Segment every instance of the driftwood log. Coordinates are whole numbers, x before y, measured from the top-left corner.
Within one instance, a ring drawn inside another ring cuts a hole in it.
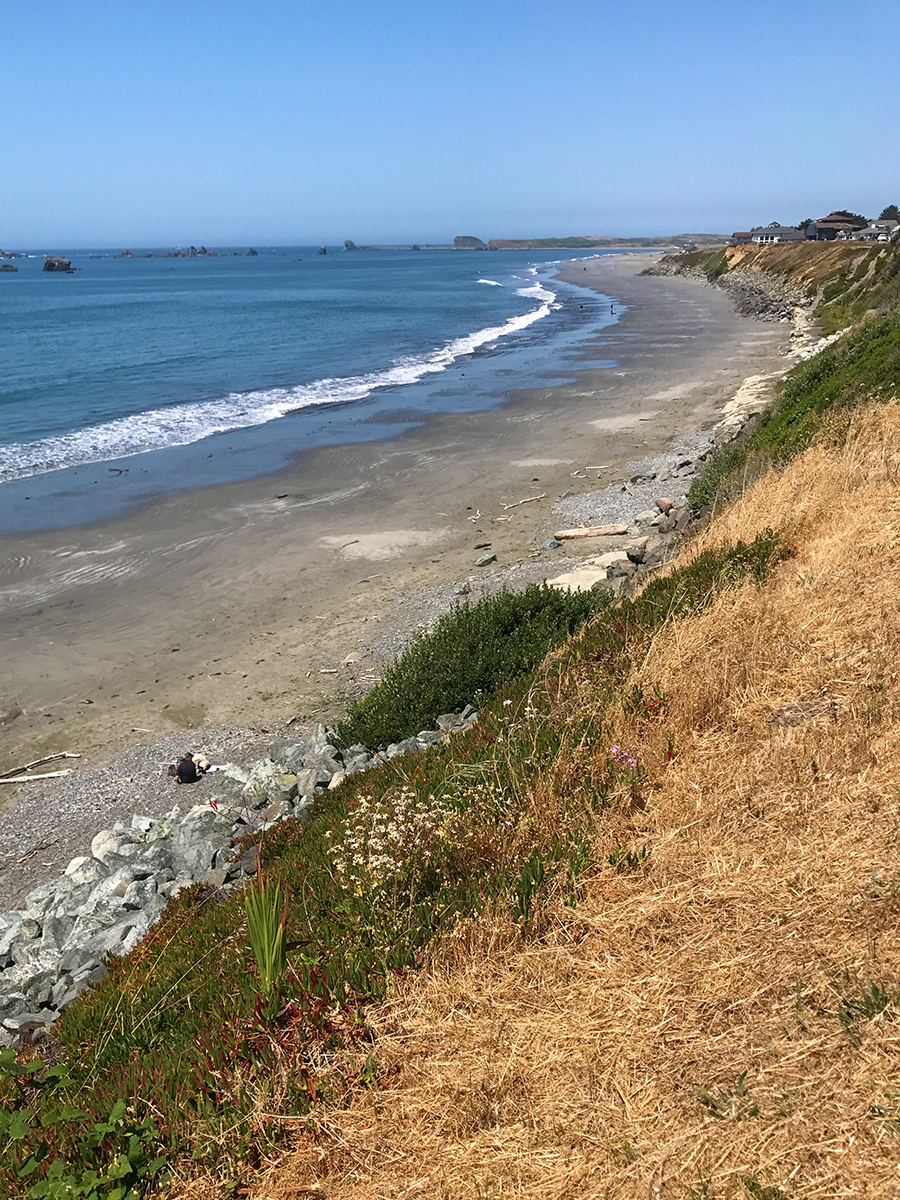
[[[21,776],[36,767],[62,759],[81,758],[81,753],[59,752],[8,770],[0,772],[0,782],[7,781],[19,781],[9,778]]]
[[[610,536],[621,536],[628,533],[628,524],[610,525],[572,528],[558,531],[554,535],[557,540],[564,540]]]
[[[72,768],[62,770],[37,774],[35,775],[16,775],[11,777],[7,776],[0,778],[0,785],[9,784],[15,784],[45,779],[62,777],[72,773]]]

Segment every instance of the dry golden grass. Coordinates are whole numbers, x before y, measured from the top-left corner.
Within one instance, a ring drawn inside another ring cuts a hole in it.
[[[900,655],[900,404],[856,413],[846,445],[817,445],[781,475],[770,474],[710,527],[690,553],[771,527],[785,527],[797,553],[764,585],[724,594],[705,615],[677,623],[658,636],[632,682],[669,692],[660,721],[607,712],[604,724],[646,764],[642,810],[604,817],[584,901],[574,911],[561,904],[546,913],[540,936],[527,941],[511,926],[474,922],[459,929],[432,965],[372,1014],[382,1086],[361,1093],[347,1109],[319,1112],[320,1133],[297,1146],[254,1190],[254,1199],[319,1196],[334,1200],[433,1197],[449,1200],[698,1197],[808,1198],[900,1196],[900,706],[897,684]],[[616,875],[605,857],[623,838],[652,847],[647,864],[632,874]],[[606,746],[569,750],[556,778],[588,773]],[[885,991],[858,1008],[871,984]],[[668,733],[676,756],[667,762]]]

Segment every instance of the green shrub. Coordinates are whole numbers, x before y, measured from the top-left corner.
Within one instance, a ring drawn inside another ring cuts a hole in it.
[[[463,708],[467,704],[482,705],[500,686],[533,669],[551,648],[561,643],[588,618],[610,603],[606,593],[566,593],[545,585],[531,585],[521,592],[502,591],[473,604],[460,604],[440,618],[433,630],[416,637],[393,665],[388,668],[381,683],[352,709],[337,731],[344,746],[359,742],[373,748],[398,741],[434,725],[436,716]]]

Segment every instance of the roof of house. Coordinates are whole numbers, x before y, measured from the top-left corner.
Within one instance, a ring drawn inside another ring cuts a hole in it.
[[[833,212],[827,216],[816,220],[815,224],[819,226],[824,225],[839,227],[852,227],[853,222],[848,220],[846,216]]]

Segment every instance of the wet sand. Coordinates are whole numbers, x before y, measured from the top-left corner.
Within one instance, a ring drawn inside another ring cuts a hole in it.
[[[340,715],[349,696],[371,685],[378,669],[377,646],[405,618],[411,593],[471,576],[487,542],[503,570],[527,560],[554,527],[552,504],[564,491],[586,491],[617,480],[626,461],[665,450],[680,433],[706,427],[747,375],[778,369],[791,329],[738,317],[724,294],[683,279],[638,276],[653,256],[636,255],[568,263],[561,278],[605,292],[629,308],[618,323],[599,334],[589,358],[617,361],[612,369],[571,362],[561,371],[572,383],[513,394],[492,412],[440,417],[391,441],[321,449],[272,476],[167,497],[132,514],[97,526],[0,539],[0,695],[15,696],[25,713],[0,729],[0,770],[57,750],[81,751],[85,763],[105,761],[116,750],[205,725],[281,725],[290,718],[330,720]],[[506,508],[543,492],[547,499]],[[7,809],[15,795],[0,798]]]

